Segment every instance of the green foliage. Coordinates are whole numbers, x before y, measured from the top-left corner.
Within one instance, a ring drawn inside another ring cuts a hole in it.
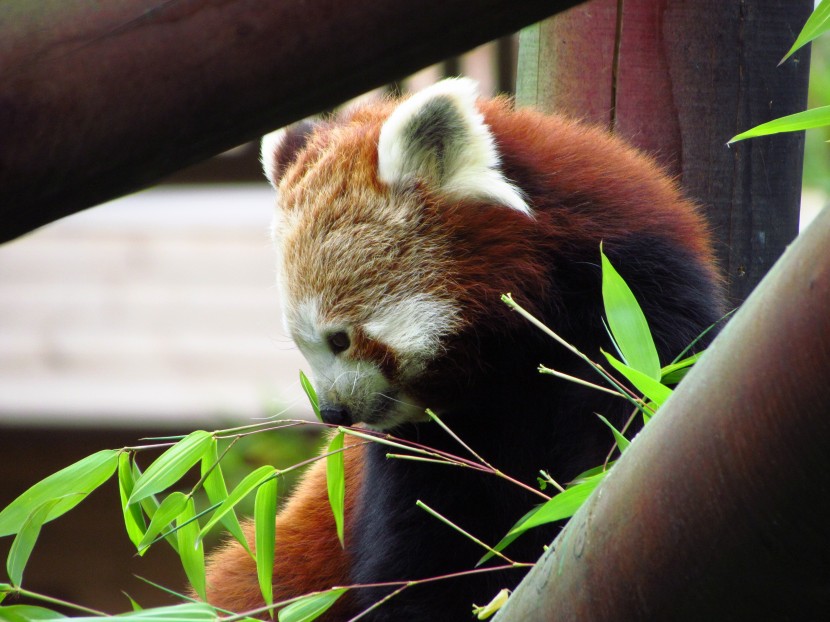
[[[338,538],[342,547],[345,547],[344,532],[345,492],[345,473],[343,448],[345,435],[343,431],[338,431],[333,437],[328,447],[327,466],[327,479],[328,497],[335,521]]]
[[[280,610],[278,616],[279,622],[311,622],[327,611],[347,590],[345,587],[309,595],[296,601]]]
[[[275,526],[277,503],[277,478],[272,478],[265,481],[257,490],[255,508],[255,535],[257,576],[262,594],[267,605],[273,605],[273,585],[272,581],[276,539]]]
[[[730,139],[727,144],[750,138],[823,127],[830,125],[830,106],[811,109],[776,119],[759,125]]]
[[[116,616],[117,622],[216,622],[218,616],[214,608],[202,603],[187,603],[178,605],[144,609]],[[101,618],[97,617],[83,617],[71,618],[72,622],[99,622]]]
[[[812,41],[830,29],[830,1],[826,0],[822,0],[808,19],[796,40],[790,49],[781,61],[781,65],[793,54],[799,49],[808,43]]]
[[[193,465],[200,461],[215,440],[208,432],[198,430],[193,432],[171,447],[149,466],[145,472],[135,482],[133,491],[128,500],[128,504],[132,504],[166,489],[179,480],[188,472]]]
[[[52,620],[63,619],[66,617],[59,613],[43,607],[27,605],[10,605],[12,606],[0,607],[0,621],[5,622],[32,622],[42,620]]]
[[[300,370],[299,374],[301,386],[308,398],[311,406],[315,415],[320,422],[322,422],[322,417],[319,408],[319,401],[313,386],[304,373]]]
[[[606,318],[614,340],[627,365],[656,380],[660,379],[660,366],[658,354],[645,316],[633,293],[603,252],[600,247],[602,270],[602,295],[606,313]]]
[[[269,465],[264,465],[247,475],[232,492],[231,494],[227,496],[204,526],[200,532],[198,538],[203,539],[206,534],[218,523],[224,519],[229,513],[233,512],[235,506],[245,497],[264,483],[269,480],[273,479],[276,475],[276,469]]]
[[[17,586],[21,585],[23,572],[43,524],[47,519],[48,515],[62,499],[58,498],[47,501],[36,508],[29,514],[21,526],[11,546],[7,561],[7,571],[12,585]]]
[[[110,478],[117,466],[118,451],[104,450],[87,457],[48,477],[31,487],[0,512],[0,537],[18,533],[29,516],[44,504],[56,499],[61,499],[51,509],[43,522],[48,522],[70,510],[83,500],[86,496]]]
[[[223,474],[217,449],[217,444],[213,443],[206,453],[202,456],[201,471],[203,488],[211,504],[221,506],[228,498],[227,486]],[[223,513],[216,512],[223,527],[250,553],[250,549],[236,514],[234,505],[230,505]],[[202,533],[198,532],[197,540],[201,545]]]
[[[830,126],[830,106],[825,106],[793,114],[764,123],[739,134],[730,139],[727,144],[731,144],[745,139],[787,132],[818,128]],[[821,4],[816,8],[808,19],[794,43],[782,60],[780,64],[784,63],[792,54],[805,45],[830,30],[830,0],[822,0]]]
[[[204,551],[203,543],[198,538],[199,528],[196,516],[194,501],[192,497],[187,499],[187,503],[176,519],[178,547],[181,561],[187,577],[195,592],[202,600],[206,600],[206,575]]]

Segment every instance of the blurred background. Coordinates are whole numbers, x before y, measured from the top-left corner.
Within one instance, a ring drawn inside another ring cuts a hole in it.
[[[308,418],[311,414],[297,378],[305,363],[282,330],[269,234],[273,194],[260,172],[257,144],[247,144],[180,173],[155,188],[74,215],[0,247],[0,508],[45,476],[97,450],[137,444],[139,438],[231,427],[268,417]],[[26,573],[28,588],[113,613],[130,608],[122,589],[144,606],[173,602],[171,597],[131,576],[135,573],[177,590],[186,584],[177,558],[158,546],[140,560],[123,532],[117,488],[113,484],[96,492],[76,510],[45,527]],[[444,76],[464,74],[479,80],[483,94],[510,93],[515,82],[516,39],[508,37],[419,73],[386,91],[416,90]],[[314,432],[302,431],[257,435],[246,440],[225,466],[229,480],[236,481],[252,468],[268,462],[285,467],[312,453],[320,442]],[[825,203],[830,189],[828,131],[808,132],[802,219],[805,225]],[[830,103],[830,48],[825,37],[813,45],[810,107]],[[3,558],[10,543],[7,537],[0,542]]]

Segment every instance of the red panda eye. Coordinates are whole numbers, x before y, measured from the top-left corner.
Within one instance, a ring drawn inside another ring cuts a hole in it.
[[[338,331],[328,335],[327,340],[329,347],[334,354],[338,354],[346,350],[350,347],[351,343],[349,336],[345,331]]]

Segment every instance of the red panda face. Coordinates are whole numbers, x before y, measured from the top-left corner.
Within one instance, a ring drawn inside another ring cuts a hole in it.
[[[278,273],[286,328],[310,365],[324,418],[331,423],[348,424],[361,422],[378,429],[390,429],[402,423],[424,419],[424,408],[441,406],[418,401],[425,372],[445,353],[447,340],[471,322],[461,293],[464,267],[458,262],[458,237],[448,224],[446,214],[477,203],[508,213],[513,218],[529,221],[533,217],[519,190],[502,176],[493,137],[476,107],[475,85],[467,80],[449,80],[436,85],[397,105],[383,104],[356,111],[343,120],[314,129],[307,125],[270,135],[263,140],[263,163],[268,177],[278,192],[278,209],[274,227]]]

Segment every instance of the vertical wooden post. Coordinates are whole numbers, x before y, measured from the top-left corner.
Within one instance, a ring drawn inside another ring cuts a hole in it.
[[[520,43],[520,64],[517,92],[519,105],[532,104],[544,110],[557,110],[609,128],[653,155],[677,176],[688,194],[702,203],[716,236],[718,258],[728,282],[728,295],[733,304],[741,303],[797,234],[803,157],[803,133],[797,133],[753,140],[727,148],[727,139],[759,123],[805,109],[810,52],[802,51],[782,66],[777,66],[814,6],[812,0],[743,0],[735,3],[718,0],[690,0],[682,3],[665,0],[594,0],[522,32]]]

